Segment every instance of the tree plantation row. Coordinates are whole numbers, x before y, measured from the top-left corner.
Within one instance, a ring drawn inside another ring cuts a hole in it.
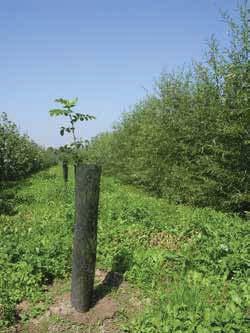
[[[156,83],[155,90],[132,108],[130,112],[124,113],[122,120],[115,125],[112,132],[99,135],[93,140],[89,150],[89,158],[102,164],[107,174],[117,176],[125,182],[138,185],[159,196],[163,196],[174,202],[198,206],[210,206],[217,209],[233,211],[243,213],[249,210],[249,194],[250,138],[249,134],[250,114],[249,102],[250,90],[250,62],[248,56],[249,42],[246,9],[241,8],[240,17],[238,24],[225,14],[224,19],[227,23],[230,37],[228,48],[221,48],[213,35],[208,43],[203,62],[194,62],[192,66],[184,68],[172,73],[163,73]]]
[[[23,178],[35,172],[46,168],[56,163],[57,162],[57,158],[53,149],[48,149],[46,150],[39,146],[26,135],[22,135],[18,129],[15,123],[9,120],[6,113],[0,113],[0,179],[1,183],[16,180]]]
[[[70,135],[73,141],[59,148],[43,148],[21,133],[5,112],[0,113],[0,241],[0,332],[9,333],[14,331],[27,332],[34,319],[38,326],[33,331],[39,332],[39,319],[47,321],[47,332],[53,332],[60,324],[63,332],[103,332],[102,326],[77,326],[75,322],[52,316],[51,305],[62,311],[69,289],[64,289],[71,277],[71,307],[82,313],[94,309],[105,296],[121,301],[121,307],[108,319],[115,324],[115,332],[132,333],[168,333],[175,332],[206,333],[210,332],[233,333],[247,333],[249,329],[249,225],[248,221],[250,204],[249,186],[250,144],[249,79],[250,67],[246,7],[241,7],[239,20],[235,23],[227,14],[222,15],[230,30],[228,47],[222,49],[214,36],[209,40],[204,60],[170,73],[163,73],[156,83],[154,90],[123,115],[111,132],[103,133],[89,141],[77,138],[76,127],[78,123],[96,119],[92,115],[76,112],[77,98],[71,100],[60,98],[55,100],[61,107],[49,111],[49,115],[64,117],[65,123],[59,130],[60,135]],[[94,287],[96,268],[106,275],[103,285]],[[124,301],[130,289],[132,302],[141,305],[136,308]],[[106,282],[119,276],[119,281],[113,289]],[[57,292],[53,289],[58,282],[63,286]],[[56,304],[60,296],[63,300],[63,307]]]
[[[20,135],[15,125],[8,120],[6,114],[1,114],[0,131],[0,170],[1,180],[17,179],[50,165],[59,160],[96,163],[102,165],[104,173],[116,176],[125,182],[141,186],[148,191],[177,203],[199,206],[209,206],[217,209],[236,212],[246,215],[249,210],[249,194],[250,138],[249,133],[250,113],[249,106],[250,84],[249,80],[250,64],[248,56],[249,38],[246,7],[242,6],[239,11],[239,19],[236,23],[225,13],[223,17],[229,31],[228,48],[221,48],[214,36],[209,40],[203,62],[194,62],[193,65],[171,73],[163,73],[156,83],[154,92],[149,94],[129,111],[125,113],[110,133],[103,133],[92,139],[90,145],[83,144],[75,138],[75,122],[95,118],[92,116],[74,112],[71,108],[76,106],[77,99],[70,101],[61,98],[56,100],[63,105],[63,109],[56,109],[49,111],[52,116],[67,116],[70,121],[68,127],[61,127],[60,134],[68,133],[73,135],[74,140],[72,144],[57,150],[49,149],[43,150],[25,136]]]

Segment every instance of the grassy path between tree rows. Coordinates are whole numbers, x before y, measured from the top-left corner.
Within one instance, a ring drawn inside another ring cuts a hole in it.
[[[120,272],[128,286],[127,292],[132,297],[139,291],[139,298],[144,308],[129,314],[129,304],[124,301],[124,308],[116,319],[116,332],[143,333],[192,332],[204,333],[209,332],[248,332],[249,326],[249,276],[248,245],[249,223],[235,216],[228,215],[209,209],[201,209],[170,204],[164,200],[151,197],[141,191],[121,184],[116,179],[103,177],[101,187],[100,209],[99,220],[97,266],[99,270]],[[54,293],[46,290],[63,290],[68,288],[71,266],[72,235],[74,218],[74,187],[71,170],[70,180],[67,189],[64,188],[60,168],[56,167],[39,173],[9,190],[15,192],[15,198],[11,199],[15,207],[15,215],[0,215],[0,332],[12,332],[6,327],[16,322],[16,305],[26,299],[30,304],[29,311],[19,314],[23,328],[32,318],[42,315],[53,301]],[[93,332],[67,323],[68,327],[57,332]],[[122,298],[119,289],[111,292],[114,297]],[[48,288],[54,280],[55,287]]]

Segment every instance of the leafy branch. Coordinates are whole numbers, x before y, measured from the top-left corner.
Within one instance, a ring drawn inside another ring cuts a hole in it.
[[[66,127],[62,126],[60,129],[60,135],[62,136],[66,133],[64,132],[71,133],[73,137],[73,141],[76,146],[77,142],[77,141],[75,133],[75,124],[79,121],[86,121],[95,119],[95,116],[92,116],[92,115],[75,112],[72,108],[75,107],[78,101],[78,98],[72,99],[74,100],[69,100],[61,98],[55,100],[55,102],[62,104],[62,108],[58,108],[50,110],[49,113],[52,116],[65,116],[69,118],[70,125]]]

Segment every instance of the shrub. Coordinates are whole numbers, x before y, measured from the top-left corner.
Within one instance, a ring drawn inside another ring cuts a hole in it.
[[[156,85],[156,92],[135,105],[131,112],[124,114],[122,120],[114,128],[113,132],[100,135],[93,140],[89,149],[89,158],[101,162],[106,173],[115,175],[126,182],[142,186],[146,189],[158,195],[166,197],[176,203],[181,203],[199,206],[209,206],[218,209],[235,211],[243,213],[250,210],[249,191],[249,155],[249,120],[248,77],[250,63],[247,56],[247,22],[246,11],[243,7],[240,11],[241,19],[239,23],[234,22],[225,14],[224,18],[228,22],[231,33],[230,47],[226,50],[221,49],[213,36],[209,42],[205,62],[201,63],[196,63],[189,69],[173,73],[163,73]]]
[[[46,150],[40,147],[26,135],[22,135],[15,124],[9,120],[6,113],[1,113],[0,116],[0,181],[16,180],[24,177],[32,173],[49,166],[56,162],[54,153],[50,150]]]

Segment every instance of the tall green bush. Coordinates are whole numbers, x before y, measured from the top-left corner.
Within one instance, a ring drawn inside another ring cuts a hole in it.
[[[214,36],[209,40],[204,62],[194,62],[190,68],[170,73],[163,73],[157,82],[154,92],[136,105],[131,112],[125,113],[120,123],[115,126],[112,133],[99,136],[93,140],[89,150],[89,157],[102,163],[107,172],[118,176],[127,182],[137,184],[142,186],[158,195],[166,197],[175,202],[200,206],[210,206],[220,209],[244,212],[249,210],[249,167],[250,163],[249,138],[249,82],[248,37],[246,7],[242,6],[239,11],[240,18],[238,23],[233,21],[228,14],[222,14],[229,27],[230,35],[229,46],[225,49],[221,49]]]
[[[24,177],[32,173],[49,166],[50,165],[56,163],[56,160],[54,152],[48,149],[47,151],[39,146],[26,135],[22,135],[15,124],[9,120],[6,113],[1,113],[0,116],[0,181],[16,180]]]

